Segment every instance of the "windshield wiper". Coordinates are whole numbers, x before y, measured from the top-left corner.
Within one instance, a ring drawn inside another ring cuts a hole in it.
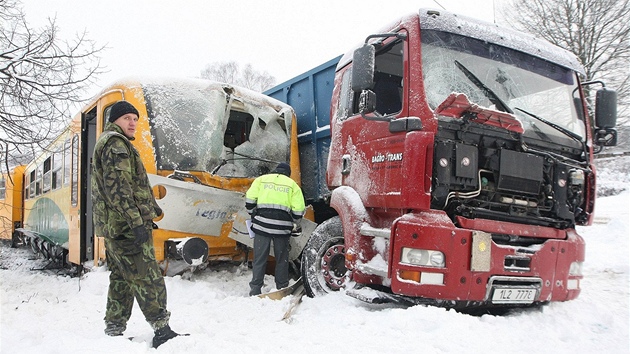
[[[248,155],[240,153],[234,152],[232,153],[235,155],[241,156],[239,158],[231,157],[233,158],[222,159],[220,163],[209,173],[213,175],[215,174],[225,165],[230,161],[245,160],[254,160],[276,164],[280,163],[278,162],[280,161],[275,161],[258,157]]]
[[[474,83],[477,87],[483,91],[485,96],[499,109],[505,112],[513,114],[513,110],[504,102],[501,99],[493,90],[488,87],[468,69],[462,64],[457,60],[453,61],[459,70],[460,69],[470,81]]]
[[[583,144],[582,137],[579,135],[563,127],[549,121],[532,113],[517,107],[515,107],[515,109],[524,113],[544,123],[560,132],[569,137],[575,140],[581,144]]]

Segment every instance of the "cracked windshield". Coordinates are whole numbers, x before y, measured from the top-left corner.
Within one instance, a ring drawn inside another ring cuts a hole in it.
[[[247,98],[247,92],[239,92],[231,87],[224,88],[223,85],[192,81],[188,84],[174,85],[147,85],[143,87],[146,96],[157,164],[159,169],[187,171],[204,171],[224,177],[256,177],[273,169],[278,162],[287,161],[289,152],[289,134],[292,115],[289,109],[278,112],[271,106],[262,106]]]
[[[448,95],[454,92],[466,94],[471,102],[480,106],[515,114],[522,123],[527,137],[564,144],[576,144],[575,139],[584,140],[585,128],[573,100],[577,88],[576,79],[570,70],[544,60],[524,54],[514,50],[462,36],[436,31],[424,30],[422,37],[422,49],[423,71],[427,99],[431,108],[435,109]],[[558,125],[557,129],[543,121]],[[573,135],[573,140],[566,135]]]

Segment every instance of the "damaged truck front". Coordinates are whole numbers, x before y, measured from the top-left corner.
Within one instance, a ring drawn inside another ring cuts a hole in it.
[[[603,82],[580,82],[584,70],[574,55],[540,39],[461,16],[434,10],[422,10],[418,13],[403,18],[381,32],[367,37],[365,45],[343,56],[337,64],[330,108],[330,149],[326,174],[331,206],[338,214],[320,224],[309,240],[302,259],[302,270],[308,294],[315,295],[354,285],[346,293],[369,302],[395,301],[426,303],[455,308],[493,308],[525,306],[575,299],[579,294],[586,245],[574,227],[592,223],[595,195],[594,153],[599,147],[615,145],[616,93],[603,87],[596,92],[595,117],[592,121],[585,88]]]

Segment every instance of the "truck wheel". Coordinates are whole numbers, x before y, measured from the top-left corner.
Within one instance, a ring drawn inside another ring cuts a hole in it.
[[[333,291],[337,291],[344,287],[349,277],[349,273],[345,266],[345,249],[341,221],[339,217],[334,217],[325,221],[314,230],[303,251],[301,268],[306,294],[311,297],[320,296]]]

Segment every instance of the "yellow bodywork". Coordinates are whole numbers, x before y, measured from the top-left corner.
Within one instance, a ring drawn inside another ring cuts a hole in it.
[[[121,81],[103,90],[84,110],[83,114],[96,108],[96,122],[97,137],[104,129],[104,113],[106,108],[120,99],[126,99],[138,109],[140,115],[134,140],[132,142],[138,151],[148,173],[164,177],[173,174],[174,170],[158,170],[157,167],[146,104],[141,84],[135,81]],[[241,260],[245,257],[245,253],[229,235],[232,228],[232,223],[237,213],[233,214],[227,222],[222,225],[219,235],[206,235],[186,233],[161,228],[154,230],[153,237],[157,261],[165,261],[165,242],[170,239],[193,237],[198,237],[206,241],[208,245],[210,260]],[[189,173],[194,176],[204,185],[224,190],[245,193],[249,187],[254,178],[229,178],[211,174],[207,172],[190,171]],[[300,184],[300,170],[297,137],[297,127],[295,113],[291,110],[293,116],[290,134],[290,152],[286,155],[290,156],[290,163],[293,172],[291,177]],[[105,259],[105,249],[103,239],[95,234],[94,247],[94,260],[96,264]],[[163,186],[154,187],[154,193],[159,203],[165,192]],[[261,103],[270,98],[259,94],[261,99]],[[191,179],[185,181],[191,183],[195,182]],[[161,218],[157,218],[155,222],[159,222]]]
[[[0,239],[11,239],[16,223],[21,223],[23,215],[22,201],[23,187],[23,181],[25,166],[17,166],[8,173],[3,174],[0,178],[4,181],[4,195],[0,197]]]

